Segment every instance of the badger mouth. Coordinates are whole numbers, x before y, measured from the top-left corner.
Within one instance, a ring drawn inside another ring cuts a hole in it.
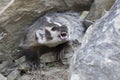
[[[60,34],[60,38],[63,40],[67,39],[67,32],[61,32]]]

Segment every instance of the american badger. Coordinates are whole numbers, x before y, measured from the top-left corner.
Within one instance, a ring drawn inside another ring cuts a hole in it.
[[[81,20],[78,13],[72,12],[67,12],[61,13],[55,12],[53,13],[49,13],[37,19],[32,25],[28,26],[26,30],[25,29],[25,34],[22,44],[20,46],[22,47],[24,54],[25,52],[26,58],[27,60],[34,65],[39,65],[39,57],[44,53],[51,51],[55,53],[60,53],[60,52],[64,47],[65,46],[71,41],[73,41],[79,38],[81,38],[84,32],[84,29],[81,23]]]

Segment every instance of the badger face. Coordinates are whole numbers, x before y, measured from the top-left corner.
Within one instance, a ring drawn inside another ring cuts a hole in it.
[[[37,42],[40,44],[41,44],[45,45],[49,47],[54,47],[62,43],[69,41],[69,36],[68,27],[64,25],[62,25],[58,23],[50,23],[46,25],[45,25],[43,30],[36,30],[36,34],[35,32]]]

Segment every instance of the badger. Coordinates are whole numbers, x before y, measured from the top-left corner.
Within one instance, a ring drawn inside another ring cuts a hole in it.
[[[41,17],[40,17],[34,22],[29,26],[26,28],[24,37],[20,46],[22,48],[23,52],[24,53],[29,64],[35,66],[33,65],[38,66],[40,62],[40,60],[39,60],[41,55],[48,52],[52,52],[56,54],[55,55],[60,53],[60,51],[64,49],[64,47],[70,44],[70,42],[74,41],[78,41],[80,43],[84,33],[84,28],[82,24],[82,22],[78,13],[74,12],[51,12],[53,13],[48,13]]]

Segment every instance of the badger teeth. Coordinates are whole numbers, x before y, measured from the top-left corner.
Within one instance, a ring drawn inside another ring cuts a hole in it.
[[[62,39],[67,39],[67,33],[65,32],[61,32],[60,37]]]

